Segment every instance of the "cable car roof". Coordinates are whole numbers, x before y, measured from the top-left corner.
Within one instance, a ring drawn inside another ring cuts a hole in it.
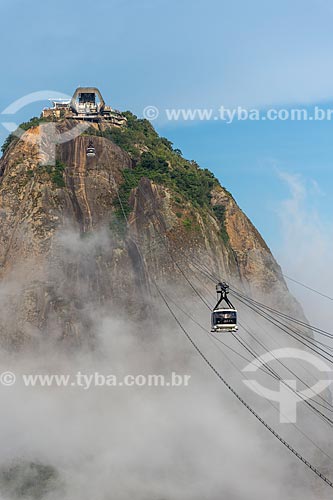
[[[236,309],[228,308],[218,308],[220,309],[215,309],[214,308],[213,313],[216,312],[237,312],[237,310]]]

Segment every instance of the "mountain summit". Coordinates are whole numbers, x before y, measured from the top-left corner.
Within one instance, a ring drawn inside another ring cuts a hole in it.
[[[96,100],[95,88],[77,90],[71,101],[54,103],[54,107],[21,126],[26,131],[19,139],[12,133],[3,146],[3,156],[0,161],[0,274],[4,312],[0,320],[0,335],[3,343],[18,346],[49,336],[81,343],[92,336],[91,319],[96,310],[135,321],[144,320],[151,312],[151,304],[156,292],[153,285],[155,280],[179,291],[190,298],[193,293],[186,278],[205,293],[216,290],[208,275],[229,280],[249,293],[264,294],[265,300],[300,309],[289,293],[280,269],[263,239],[231,195],[207,169],[201,169],[196,162],[184,159],[180,150],[174,148],[169,140],[158,135],[148,120],[139,119],[130,112],[121,113]],[[46,137],[43,153],[40,149],[41,126],[52,123],[59,134],[70,133],[79,122],[85,129],[72,139],[57,145],[54,162],[48,163],[48,146]]]

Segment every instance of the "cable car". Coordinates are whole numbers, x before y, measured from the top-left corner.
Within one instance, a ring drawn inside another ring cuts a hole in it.
[[[215,307],[212,312],[211,317],[211,333],[226,332],[235,332],[238,330],[237,319],[237,311],[233,305],[230,301],[227,296],[229,292],[229,286],[226,282],[222,282],[217,284],[216,288],[217,294],[219,299]],[[220,305],[224,301],[228,307],[220,307]]]
[[[238,330],[237,321],[237,311],[234,309],[220,309],[213,310],[212,315],[212,327],[211,331],[213,332],[230,331],[234,332]]]
[[[87,157],[94,157],[96,156],[96,152],[92,141],[90,141],[87,149],[86,152]]]

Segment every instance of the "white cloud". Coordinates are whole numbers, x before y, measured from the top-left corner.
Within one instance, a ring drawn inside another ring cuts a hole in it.
[[[329,296],[333,296],[332,286],[333,280],[333,224],[324,223],[316,210],[314,201],[319,191],[322,196],[322,188],[313,179],[307,180],[299,175],[295,175],[280,171],[279,176],[289,189],[289,197],[282,201],[279,207],[278,216],[280,220],[282,241],[278,253],[278,258],[286,274],[307,285]],[[329,330],[333,330],[331,310],[332,302],[301,287],[288,283],[295,294],[301,301],[310,320],[316,324]]]

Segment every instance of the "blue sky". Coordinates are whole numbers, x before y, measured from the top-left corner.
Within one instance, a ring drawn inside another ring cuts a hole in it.
[[[1,0],[1,78],[0,111],[15,100],[31,92],[47,90],[72,94],[77,85],[93,85],[99,87],[106,101],[118,109],[129,109],[141,116],[146,105],[153,105],[162,110],[166,108],[217,108],[221,106],[282,107],[319,105],[333,108],[333,36],[332,32],[333,6],[329,0],[281,0],[277,2],[236,0],[98,0],[93,3],[86,0],[48,1]],[[283,229],[279,212],[284,201],[289,195],[290,187],[280,172],[293,175],[308,188],[307,207],[311,214],[316,213],[324,227],[333,221],[332,195],[333,187],[332,122],[235,122],[228,125],[219,121],[187,122],[169,122],[158,118],[154,123],[159,132],[173,141],[187,157],[212,170],[230,191],[261,232],[276,255],[283,255]],[[25,107],[17,116],[18,123],[39,112],[46,102]],[[0,142],[7,136],[6,130],[0,124]]]

